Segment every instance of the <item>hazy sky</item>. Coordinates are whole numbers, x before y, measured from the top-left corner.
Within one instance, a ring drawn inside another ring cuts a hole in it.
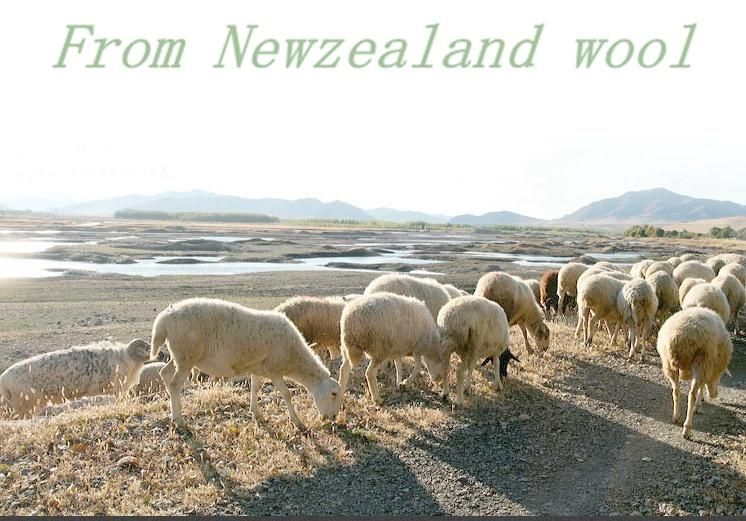
[[[746,10],[742,0],[713,2],[691,1],[492,1],[378,0],[374,2],[326,1],[64,1],[4,0],[0,5],[0,58],[4,75],[0,87],[0,200],[23,194],[60,194],[82,199],[134,193],[200,189],[249,197],[341,199],[363,207],[385,206],[450,214],[510,210],[544,218],[557,217],[593,200],[661,185],[685,194],[746,203],[746,118],[743,26]],[[504,38],[509,45],[533,35],[534,24],[545,24],[532,69],[393,70],[340,68],[335,70],[213,69],[223,44],[226,24],[259,24],[258,38],[344,37],[349,40],[407,38],[413,59],[428,37],[424,25],[440,22],[440,48],[455,38]],[[108,69],[85,69],[94,49],[69,59],[67,69],[54,69],[69,24],[95,24],[97,38],[186,38],[181,70],[126,69],[117,63],[121,53],[113,50]],[[661,66],[647,71],[637,66],[575,70],[575,38],[630,38],[639,45],[652,38],[663,38],[669,47]],[[678,59],[689,22],[698,24],[689,55],[690,70],[667,67]]]

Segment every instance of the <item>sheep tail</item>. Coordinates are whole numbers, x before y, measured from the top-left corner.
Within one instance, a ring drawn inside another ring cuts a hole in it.
[[[161,348],[167,339],[167,333],[165,325],[165,316],[162,314],[155,319],[153,326],[151,340],[151,350],[150,354],[151,360],[155,360],[160,352]]]

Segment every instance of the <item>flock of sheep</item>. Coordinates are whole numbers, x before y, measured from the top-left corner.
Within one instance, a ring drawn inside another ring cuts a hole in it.
[[[126,345],[102,343],[45,353],[14,364],[0,376],[0,402],[20,418],[63,402],[84,400],[103,394],[123,396],[131,392],[165,388],[170,398],[171,416],[176,426],[185,426],[181,403],[182,389],[195,370],[216,378],[251,377],[251,413],[260,418],[257,396],[262,378],[269,378],[285,400],[290,420],[300,429],[306,429],[293,407],[284,377],[305,386],[322,418],[335,419],[340,409],[353,367],[364,357],[370,359],[365,375],[370,396],[376,403],[382,403],[376,375],[386,360],[394,361],[397,386],[406,386],[418,377],[422,363],[446,400],[450,389],[448,376],[452,352],[457,354],[455,402],[461,404],[477,363],[493,360],[495,388],[502,389],[510,360],[517,359],[509,349],[509,327],[519,326],[527,354],[548,350],[550,332],[546,321],[577,309],[577,334],[590,349],[596,329],[603,323],[613,343],[621,331],[631,358],[644,359],[646,347],[657,330],[657,346],[664,374],[673,387],[674,423],[680,422],[680,380],[693,380],[682,435],[689,436],[694,411],[701,402],[705,386],[711,399],[717,397],[720,377],[727,372],[733,349],[729,328],[737,333],[739,312],[746,302],[746,255],[721,254],[702,261],[689,254],[662,261],[644,260],[634,265],[628,273],[607,261],[590,265],[574,262],[544,273],[540,281],[528,281],[499,271],[480,277],[473,295],[431,279],[390,273],[374,279],[361,294],[338,297],[293,297],[273,310],[258,310],[217,299],[191,298],[168,306],[155,319],[150,343],[137,339]],[[341,356],[338,381],[331,378],[329,369],[317,352],[326,353],[330,362]],[[414,357],[414,370],[404,378],[402,358]],[[166,362],[156,361],[164,344],[171,358]]]

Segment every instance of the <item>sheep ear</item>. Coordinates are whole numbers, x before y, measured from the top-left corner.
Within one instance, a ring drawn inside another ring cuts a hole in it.
[[[512,360],[514,360],[519,363],[521,362],[519,358],[518,358],[511,352],[509,352],[510,358]]]

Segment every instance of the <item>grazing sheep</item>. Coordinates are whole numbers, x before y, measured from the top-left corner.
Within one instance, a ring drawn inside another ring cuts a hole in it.
[[[645,279],[648,282],[655,292],[658,302],[657,320],[661,324],[672,314],[680,309],[679,290],[671,275],[664,271],[659,271],[654,273]]]
[[[437,280],[430,278],[421,278],[403,274],[386,274],[378,277],[369,283],[363,294],[368,295],[380,292],[387,292],[403,296],[413,297],[423,302],[427,307],[435,321],[441,307],[451,299],[451,295]],[[394,359],[397,377],[397,385],[401,385],[402,363],[400,359]],[[415,362],[415,371],[420,372],[421,362],[418,358]]]
[[[737,334],[738,318],[741,310],[746,304],[746,290],[736,277],[727,273],[720,273],[710,284],[720,289],[726,296],[730,309],[730,316],[726,323],[727,326]]]
[[[614,343],[622,318],[617,305],[617,298],[625,282],[612,277],[605,273],[598,273],[578,282],[578,322],[575,333],[577,338],[582,325],[584,346],[591,348],[595,326],[602,320],[614,325],[614,331],[611,336],[611,343]]]
[[[144,395],[153,394],[165,390],[165,385],[163,380],[160,375],[160,371],[167,365],[163,362],[152,362],[144,365],[139,372],[136,386],[134,388],[134,392],[139,395]]]
[[[518,325],[523,335],[525,346],[528,353],[533,353],[527,335],[527,330],[531,335],[538,349],[542,352],[547,350],[549,346],[549,329],[543,320],[544,314],[536,302],[529,286],[523,281],[503,272],[490,272],[479,278],[474,295],[484,297],[499,304],[505,312],[510,325]]]
[[[275,310],[284,314],[293,322],[308,343],[316,350],[326,350],[330,359],[335,359],[341,354],[340,347],[340,320],[343,308],[347,302],[343,297],[328,297],[324,298],[303,296],[290,298],[275,308]]]
[[[650,276],[656,272],[663,271],[673,276],[674,268],[671,264],[666,261],[657,261],[650,264],[646,269],[643,274],[643,278],[647,279]]]
[[[721,268],[725,265],[725,261],[720,258],[716,257],[710,257],[704,262],[712,268],[713,272],[717,275]]]
[[[728,263],[723,266],[720,270],[719,275],[725,274],[729,274],[735,276],[746,288],[746,268],[742,264],[734,263]]]
[[[136,339],[127,344],[117,344],[106,341],[44,353],[13,364],[0,377],[0,398],[10,406],[15,416],[22,418],[30,416],[37,407],[100,394],[114,394],[120,397],[126,394],[137,381],[137,375],[143,365],[149,358],[150,344],[140,339]]]
[[[581,274],[589,268],[586,264],[571,262],[561,267],[558,274],[558,298],[559,312],[564,315],[567,308],[567,297],[576,297],[577,293],[577,281]]]
[[[381,403],[377,380],[377,371],[384,361],[392,359],[397,360],[404,356],[415,356],[415,369],[407,379],[401,380],[400,369],[397,365],[397,382],[406,385],[419,373],[420,359],[423,359],[433,381],[443,381],[443,393],[447,393],[447,384],[446,380],[448,361],[441,346],[439,332],[436,323],[427,307],[418,299],[385,292],[366,295],[350,303],[345,307],[341,319],[341,345],[343,360],[340,370],[339,383],[342,393],[346,389],[352,368],[358,363],[365,353],[371,360],[366,370],[366,379],[371,397],[376,404]]]
[[[546,318],[549,318],[553,309],[556,315],[558,311],[558,295],[557,291],[558,287],[558,282],[559,270],[548,270],[543,273],[540,282],[540,304],[544,310]]]
[[[443,288],[448,292],[449,296],[453,299],[461,296],[468,295],[468,293],[462,290],[458,289],[458,288],[451,284],[442,284]]]
[[[679,258],[681,261],[681,263],[694,260],[698,260],[698,255],[691,253],[687,253],[679,256]]]
[[[541,301],[540,284],[538,280],[532,279],[524,279],[517,277],[518,278],[528,285],[532,293],[537,304],[541,305]]]
[[[653,263],[654,261],[650,259],[645,259],[636,263],[631,267],[630,271],[630,275],[635,278],[644,278],[645,271],[649,265]]]
[[[710,282],[715,276],[715,274],[711,267],[701,262],[693,260],[681,262],[673,271],[674,281],[680,286],[683,280],[687,278],[699,278],[703,279],[707,282]]]
[[[582,281],[591,276],[598,274],[604,274],[608,276],[624,282],[630,281],[634,278],[630,275],[622,272],[611,270],[607,268],[594,266],[582,273],[579,278],[577,282],[578,286],[582,283]]]
[[[719,315],[726,325],[730,319],[731,315],[730,306],[726,296],[721,289],[710,283],[703,283],[696,285],[689,290],[682,302],[682,309],[694,307],[700,307],[710,309]]]
[[[679,286],[679,300],[680,304],[683,304],[684,299],[689,291],[695,286],[699,284],[706,283],[708,282],[703,279],[699,278],[685,278]]]
[[[503,389],[501,378],[503,372],[507,375],[507,361],[500,357],[509,347],[509,327],[507,317],[501,306],[485,298],[477,296],[463,296],[452,300],[440,310],[437,321],[440,331],[442,348],[449,359],[452,352],[456,352],[461,362],[457,370],[456,403],[462,404],[464,389],[469,387],[472,373],[478,359],[489,355],[500,362],[495,367],[494,383],[499,391]],[[445,389],[449,387],[445,376]]]
[[[315,353],[310,349],[295,325],[283,314],[276,311],[260,311],[217,299],[192,298],[170,305],[157,316],[153,324],[151,358],[155,358],[163,345],[167,344],[172,360],[160,371],[170,398],[172,419],[177,426],[184,427],[181,405],[181,390],[193,367],[213,377],[232,377],[251,374],[251,412],[259,418],[257,395],[261,376],[269,377],[286,402],[290,419],[301,430],[305,429],[291,402],[291,396],[283,377],[287,377],[299,383],[309,391],[321,416],[330,419],[336,417],[341,404],[342,394],[337,383]]]
[[[697,400],[703,387],[707,388],[708,394],[712,399],[717,398],[720,379],[723,373],[728,374],[728,365],[731,359],[733,348],[730,336],[723,323],[712,310],[700,308],[690,308],[678,312],[666,321],[660,329],[657,342],[657,350],[660,356],[663,373],[671,384],[673,400],[673,423],[678,424],[680,420],[680,380],[692,380],[691,389],[688,396],[687,413],[682,432],[685,438],[690,435]]]
[[[740,254],[728,253],[716,255],[707,259],[706,264],[712,268],[716,275],[718,274],[721,268],[730,263],[739,264],[746,267],[746,256]]]
[[[617,271],[621,272],[622,270],[616,265],[610,262],[606,261],[597,261],[594,266],[600,268],[609,269],[607,270]]]
[[[652,326],[658,309],[658,301],[655,290],[645,279],[635,279],[624,284],[617,296],[617,306],[623,323],[628,329],[627,345],[629,352],[628,358],[632,358],[640,346],[640,361],[644,360],[646,346],[645,341]]]
[[[665,262],[667,262],[673,266],[674,268],[679,265],[682,261],[679,257],[673,256],[675,257],[671,257]]]
[[[447,303],[451,297],[448,292],[437,280],[429,278],[420,278],[404,274],[387,274],[378,277],[369,283],[364,292],[364,295],[368,295],[381,292],[387,292],[399,295],[412,297],[421,300],[427,307],[435,320],[441,307]]]

